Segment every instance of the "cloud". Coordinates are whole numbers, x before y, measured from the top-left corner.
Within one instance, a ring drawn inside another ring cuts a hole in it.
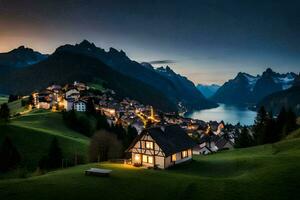
[[[178,62],[174,60],[155,60],[153,61],[152,61],[147,62],[154,65],[157,64],[163,64],[161,65],[166,64],[170,64]]]

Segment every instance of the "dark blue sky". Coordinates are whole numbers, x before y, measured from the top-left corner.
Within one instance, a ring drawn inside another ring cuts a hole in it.
[[[24,1],[10,0],[0,0],[0,51],[7,51],[19,45],[25,45],[45,53],[52,53],[57,46],[67,43],[77,43],[84,39],[88,39],[97,45],[106,49],[112,46],[118,49],[123,49],[130,58],[139,61],[154,61],[156,66],[169,64],[176,72],[185,75],[196,83],[222,83],[235,75],[239,70],[255,74],[260,73],[268,67],[280,72],[295,71],[300,72],[300,1],[260,1],[234,0],[162,1],[127,1],[123,0],[115,1],[51,0],[28,0]]]

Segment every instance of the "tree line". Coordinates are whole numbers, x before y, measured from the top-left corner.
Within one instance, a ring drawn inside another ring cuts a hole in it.
[[[294,130],[297,129],[297,117],[295,113],[290,109],[287,110],[283,107],[280,112],[275,118],[271,112],[267,112],[263,106],[258,111],[254,124],[252,128],[244,127],[242,128],[241,133],[238,134],[235,143],[235,147],[240,148],[253,146],[258,145],[273,143],[277,142],[284,138]]]

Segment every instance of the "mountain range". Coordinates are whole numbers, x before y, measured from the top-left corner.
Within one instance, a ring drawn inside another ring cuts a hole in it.
[[[259,108],[263,105],[266,109],[266,110],[274,112],[272,113],[274,114],[278,114],[283,106],[286,109],[292,109],[299,117],[300,113],[300,73],[295,79],[292,87],[288,88],[288,89],[273,93],[269,95],[264,98],[258,103],[256,107]]]
[[[199,84],[196,86],[199,91],[207,98],[208,98],[212,97],[221,86],[220,86],[216,84],[207,85],[203,84]]]
[[[47,56],[36,52],[27,48],[21,47],[5,54],[7,58],[2,60],[0,64],[5,66],[6,71],[0,75],[0,92],[11,94],[27,94],[32,91],[42,89],[52,83],[62,84],[74,81],[74,80],[88,82],[101,79],[110,88],[114,90],[122,96],[132,98],[166,111],[177,111],[180,106],[188,110],[209,108],[217,106],[216,104],[206,99],[188,79],[172,71],[170,67],[156,69],[149,64],[143,63],[139,63],[128,58],[125,52],[111,48],[107,51],[98,47],[86,40],[74,45],[69,44],[58,47],[52,55]],[[32,56],[22,56],[22,65],[11,55],[15,54],[22,54],[24,49],[30,51],[32,55],[40,55],[32,59]]]
[[[34,64],[46,59],[49,56],[40,53],[29,48],[25,48],[24,46],[21,46],[17,48],[12,50],[12,51],[4,53],[0,53],[0,66],[11,67],[17,68],[24,67]]]
[[[223,84],[211,98],[213,100],[216,102],[238,105],[253,105],[257,103],[267,96],[275,92],[285,90],[293,86],[294,81],[297,76],[295,73],[289,72],[291,73],[282,74],[274,72],[272,69],[268,68],[267,70],[262,73],[262,75],[253,76],[249,74],[240,72],[235,78],[230,80]]]

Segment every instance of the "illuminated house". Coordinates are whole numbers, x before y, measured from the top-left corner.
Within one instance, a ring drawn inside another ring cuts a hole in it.
[[[192,149],[196,144],[186,133],[183,129],[176,125],[161,127],[157,127],[145,129],[135,139],[126,151],[131,153],[132,164],[136,166],[156,167],[159,168],[164,169],[177,164],[188,161],[192,159]]]

